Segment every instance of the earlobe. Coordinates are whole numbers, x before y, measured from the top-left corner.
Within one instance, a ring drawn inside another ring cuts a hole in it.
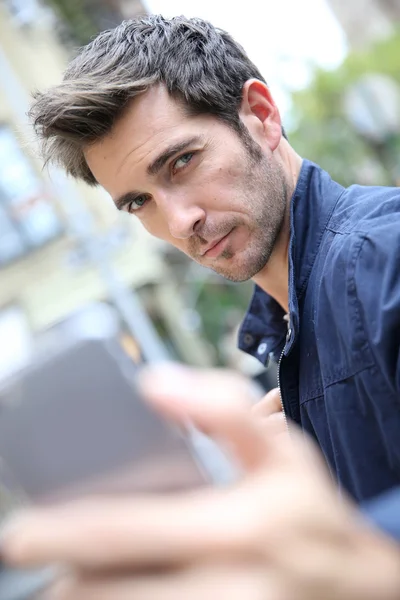
[[[280,115],[267,85],[263,82],[255,79],[251,79],[246,82],[243,87],[242,100],[240,114],[243,121],[248,124],[252,123],[259,133],[261,132],[271,151],[274,151],[280,142],[282,135],[282,128]]]

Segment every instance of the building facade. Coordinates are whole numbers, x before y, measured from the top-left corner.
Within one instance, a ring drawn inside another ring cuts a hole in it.
[[[180,318],[183,309],[180,296],[171,284],[160,243],[149,236],[134,218],[118,213],[104,192],[72,181],[62,181],[49,178],[35,151],[32,132],[23,117],[33,90],[46,88],[59,81],[68,59],[67,51],[55,33],[52,13],[33,0],[16,1],[0,1],[0,336],[12,323],[27,335],[35,335],[85,304],[110,299],[110,291],[100,269],[87,257],[81,237],[99,236],[107,248],[107,256],[120,281],[131,291],[153,290],[151,311],[155,319],[163,323],[165,339],[170,340],[178,357],[194,364],[210,364],[207,349],[199,338],[186,327]]]

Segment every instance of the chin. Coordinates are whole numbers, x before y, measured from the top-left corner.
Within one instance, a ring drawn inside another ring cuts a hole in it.
[[[218,273],[225,279],[235,283],[243,283],[251,280],[251,276],[247,276],[238,274],[230,273]]]
[[[226,279],[230,281],[239,283],[249,281],[258,271],[254,272],[254,269],[251,269],[247,266],[240,264],[235,265],[233,260],[229,266],[220,265],[216,265],[210,268]]]
[[[246,260],[243,260],[244,257],[235,257],[229,261],[229,264],[225,265],[222,264],[217,266],[216,271],[225,278],[231,281],[239,283],[240,282],[245,282],[250,280],[258,274],[267,264],[269,256],[262,255],[252,259],[251,261],[247,255]]]

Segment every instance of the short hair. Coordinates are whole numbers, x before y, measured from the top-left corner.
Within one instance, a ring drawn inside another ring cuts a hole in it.
[[[98,184],[85,159],[83,150],[109,133],[131,99],[157,84],[164,85],[171,97],[182,103],[183,108],[189,115],[210,114],[223,121],[245,137],[248,132],[238,116],[245,82],[252,78],[265,80],[242,48],[228,33],[199,18],[176,17],[167,19],[159,15],[151,15],[136,19],[125,21],[115,28],[101,33],[79,52],[67,69],[62,82],[43,93],[36,93],[30,114],[36,133],[40,139],[45,163],[52,162],[60,166],[70,175],[92,185]]]

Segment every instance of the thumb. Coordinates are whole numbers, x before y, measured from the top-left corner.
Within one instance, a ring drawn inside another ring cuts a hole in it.
[[[190,423],[222,445],[231,453],[245,471],[250,471],[258,467],[268,459],[271,445],[261,426],[251,413],[251,407],[257,398],[255,386],[248,380],[235,373],[223,370],[200,370],[169,363],[157,366],[145,367],[140,374],[139,383],[146,400],[159,412],[182,425]]]

